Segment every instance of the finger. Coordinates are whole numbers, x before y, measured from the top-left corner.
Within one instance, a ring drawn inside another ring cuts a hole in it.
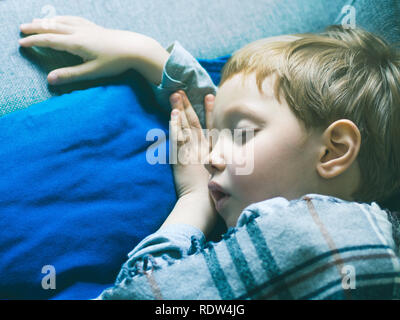
[[[76,16],[70,16],[66,15],[64,16],[55,16],[54,19],[58,22],[67,24],[72,26],[76,26],[85,24],[89,25],[94,23],[82,17]]]
[[[206,133],[206,137],[208,141],[209,145],[209,152],[211,152],[213,148],[218,137],[217,133],[213,130],[213,125],[212,116],[215,100],[215,96],[211,94],[207,94],[204,99],[205,111],[206,129],[207,127]]]
[[[177,109],[173,109],[171,112],[170,128],[171,132],[171,137],[172,141],[176,141],[177,142],[177,146],[180,146],[185,143],[185,138],[183,132],[182,133],[181,116],[182,112]]]
[[[188,121],[186,117],[184,108],[183,103],[182,96],[178,93],[174,93],[170,98],[170,102],[173,109],[177,109],[181,111],[180,114],[180,118],[181,126],[184,128],[190,128]]]
[[[74,31],[72,27],[64,24],[57,23],[56,21],[49,19],[43,19],[43,20],[27,24],[22,24],[20,25],[20,29],[23,33],[27,34],[42,33],[47,33],[66,34],[70,34]]]
[[[202,128],[199,119],[190,102],[185,92],[180,90],[181,91],[177,91],[181,94],[186,117],[187,117],[188,123],[190,126],[191,127],[201,130]]]
[[[57,85],[62,84],[85,80],[91,80],[97,78],[101,76],[98,72],[98,68],[96,60],[92,60],[81,64],[77,66],[68,67],[57,69],[49,73],[47,78],[49,83],[53,85]]]
[[[177,138],[178,140],[178,128],[179,130],[177,118],[178,115],[173,111],[170,116],[169,129],[170,148],[170,152],[169,159],[171,164],[176,164],[177,162],[178,148]]]
[[[212,119],[212,113],[214,106],[215,100],[215,96],[211,94],[209,94],[205,96],[205,102],[204,100],[205,109],[206,127],[207,129],[211,130],[213,126]]]
[[[86,24],[93,24],[92,22],[84,18],[77,16],[70,16],[64,15],[66,16],[55,16],[51,18],[50,19],[56,21],[54,22],[65,24],[71,26],[80,26]],[[35,22],[41,22],[44,20],[49,19],[50,18],[35,18],[31,21],[34,23]]]
[[[33,46],[44,47],[48,47],[57,50],[64,50],[69,52],[74,53],[74,46],[71,41],[69,35],[59,34],[45,33],[43,34],[39,34],[33,35],[23,38],[19,40],[19,44],[23,47],[29,47]]]
[[[169,130],[170,134],[170,138],[173,142],[178,140],[178,132],[179,128],[178,125],[178,121],[179,111],[178,113],[175,109],[171,111],[170,126]]]

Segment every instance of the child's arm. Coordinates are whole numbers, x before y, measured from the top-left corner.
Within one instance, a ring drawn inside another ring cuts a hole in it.
[[[83,18],[74,16],[57,16],[51,19],[35,19],[30,23],[21,25],[20,28],[23,33],[32,35],[19,40],[20,45],[24,47],[38,46],[52,48],[56,50],[66,51],[79,56],[85,61],[80,65],[53,70],[47,77],[50,84],[61,84],[84,80],[90,80],[102,77],[117,75],[129,69],[133,68],[140,72],[150,83],[157,85],[161,82],[163,67],[169,56],[168,52],[155,40],[144,35],[129,31],[104,28]]]
[[[207,184],[210,176],[201,161],[201,157],[209,154],[209,147],[205,137],[200,127],[199,120],[186,96],[183,92],[175,93],[171,100],[173,110],[179,110],[179,116],[174,118],[171,114],[170,129],[170,143],[174,146],[171,152],[182,153],[183,148],[192,156],[188,159],[177,158],[177,162],[173,164],[173,172],[178,196],[178,200],[170,214],[159,230],[141,241],[129,254],[129,258],[120,271],[116,283],[117,285],[128,276],[141,273],[149,268],[167,266],[174,261],[184,258],[193,251],[204,245],[206,239],[205,237],[214,227],[218,215],[208,191]],[[213,107],[213,100],[205,100],[207,124]],[[186,131],[188,139],[184,139],[182,125],[190,129]],[[178,100],[174,100],[174,96],[179,96]],[[199,163],[192,163],[198,161]]]
[[[199,120],[184,92],[177,92],[171,98],[171,103],[174,111],[179,110],[179,115],[175,118],[172,111],[170,125],[170,143],[174,146],[172,152],[181,153],[184,148],[188,151],[187,155],[193,155],[188,159],[178,158],[173,167],[174,177],[178,195],[178,200],[170,214],[159,230],[143,239],[128,255],[129,259],[123,265],[116,280],[114,288],[104,292],[96,299],[104,299],[114,297],[118,299],[131,298],[136,298],[136,292],[125,292],[125,296],[118,296],[117,291],[133,279],[140,281],[140,274],[147,274],[150,269],[167,267],[175,262],[180,260],[195,252],[204,246],[206,240],[205,236],[214,227],[217,217],[217,213],[209,194],[207,186],[209,175],[201,162],[201,157],[209,154],[209,147],[201,128]],[[213,100],[205,99],[207,124],[213,107]],[[182,126],[188,128],[186,132],[188,139],[184,139]],[[146,296],[147,292],[141,290],[141,285],[137,284],[142,296]],[[198,164],[190,162],[200,161]],[[184,272],[188,271],[187,267]]]
[[[207,94],[216,94],[216,88],[209,75],[193,56],[189,53],[176,41],[166,50],[154,39],[138,33],[122,30],[107,29],[97,25],[83,18],[74,16],[57,16],[51,19],[34,19],[32,23],[20,25],[21,32],[31,35],[20,40],[20,46],[27,47],[35,46],[47,47],[68,52],[79,56],[84,60],[83,64],[53,70],[48,75],[49,84],[55,85],[116,75],[133,68],[144,76],[152,86],[157,100],[160,105],[166,112],[170,112],[169,96],[179,89],[185,90],[200,121],[202,127],[206,128],[205,119],[204,98]]]

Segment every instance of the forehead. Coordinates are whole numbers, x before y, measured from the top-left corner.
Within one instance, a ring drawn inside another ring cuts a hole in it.
[[[238,74],[227,80],[226,80],[218,90],[212,115],[213,121],[213,128],[215,125],[215,121],[234,114],[241,115],[247,115],[260,116],[265,110],[265,104],[270,103],[275,101],[273,89],[275,78],[274,76],[268,76],[263,80],[261,93],[257,85],[255,73],[244,76],[243,74]]]
[[[255,99],[263,99],[270,100],[274,98],[274,84],[276,80],[276,76],[274,75],[267,76],[262,83],[261,92],[259,89],[256,78],[256,74],[252,73],[247,75],[240,73],[235,75],[231,78],[225,81],[219,88],[216,98],[216,105],[220,103],[226,105],[226,103],[233,100],[248,99],[252,98]]]

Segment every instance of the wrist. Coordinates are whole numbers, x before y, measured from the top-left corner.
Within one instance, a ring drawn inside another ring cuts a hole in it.
[[[140,45],[140,48],[135,48],[135,50],[132,50],[132,54],[130,58],[130,63],[131,67],[140,73],[151,83],[155,85],[159,85],[161,83],[163,71],[165,65],[170,55],[166,49],[165,49],[155,40],[146,36],[144,36],[143,40]]]
[[[213,229],[217,221],[217,217],[218,213],[216,211],[211,197],[208,192],[198,191],[190,193],[184,195],[179,198],[174,208],[164,223],[163,226],[170,224],[182,223],[191,225],[202,231],[206,237]]]

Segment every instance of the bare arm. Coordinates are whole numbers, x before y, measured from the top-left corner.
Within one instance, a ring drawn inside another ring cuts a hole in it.
[[[174,208],[162,225],[161,228],[171,224],[187,224],[195,227],[202,231],[206,237],[212,230],[216,224],[217,216],[211,199],[208,193],[198,193],[193,193],[185,195],[179,198]]]
[[[164,65],[170,55],[156,40],[141,34],[124,30],[107,29],[83,18],[74,16],[57,16],[50,19],[35,19],[31,22],[20,26],[21,31],[29,36],[19,40],[19,44],[23,47],[29,47],[33,46],[46,47],[71,53],[80,56],[84,61],[81,65],[57,69],[50,72],[48,76],[49,83],[55,85],[116,75],[133,68],[140,72],[150,82],[156,85],[160,83]]]
[[[83,58],[84,62],[80,65],[53,70],[48,76],[48,81],[52,84],[60,84],[115,75],[132,68],[140,72],[150,83],[157,85],[161,82],[164,66],[169,57],[169,53],[156,40],[138,33],[122,30],[106,29],[80,17],[70,16],[57,16],[51,19],[34,19],[32,23],[21,26],[21,32],[32,35],[20,40],[20,45],[24,47],[37,46],[47,47],[72,53]],[[179,199],[174,209],[163,225],[174,224],[188,224],[198,228],[206,235],[215,224],[217,215],[212,201],[209,195],[207,186],[209,175],[202,162],[209,151],[198,117],[184,92],[180,92],[178,102],[170,101],[173,108],[180,111],[179,117],[171,119],[171,126],[170,130],[171,142],[181,140],[182,136],[182,123],[188,124],[189,128],[188,134],[193,139],[180,144],[174,153],[178,154],[180,150],[186,149],[190,157],[195,163],[184,164],[180,161],[172,164],[177,194]],[[205,115],[208,128],[213,104],[213,97],[210,102],[208,98],[214,95],[205,95]],[[201,141],[204,145],[199,155],[197,145]]]

